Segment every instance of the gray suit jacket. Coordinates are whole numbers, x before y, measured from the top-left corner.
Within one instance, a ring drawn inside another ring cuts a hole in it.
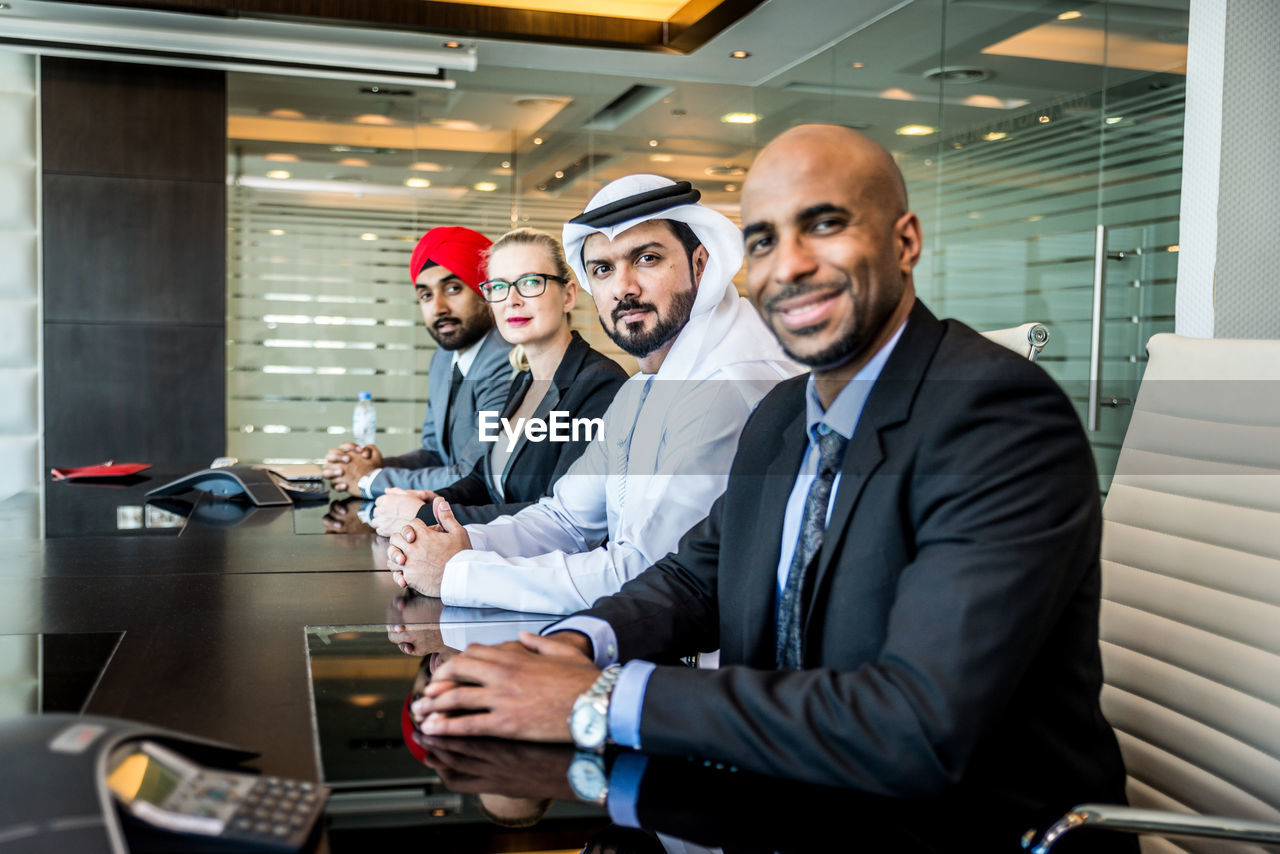
[[[384,467],[371,484],[370,491],[375,498],[390,487],[417,489],[439,489],[465,477],[489,447],[478,440],[478,413],[482,411],[502,412],[513,373],[508,357],[511,346],[494,328],[478,344],[479,350],[460,389],[452,411],[448,413],[449,427],[447,444],[444,436],[452,369],[452,352],[439,347],[432,358],[429,370],[428,403],[421,434],[421,448],[399,456],[384,458]]]

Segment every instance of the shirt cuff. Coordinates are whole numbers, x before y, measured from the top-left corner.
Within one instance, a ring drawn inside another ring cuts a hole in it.
[[[608,734],[617,744],[635,749],[641,749],[640,728],[642,707],[648,681],[656,666],[650,662],[635,659],[623,666],[613,687],[608,708]]]
[[[541,634],[545,636],[557,631],[570,630],[584,634],[593,644],[593,658],[596,666],[601,669],[618,662],[616,635],[610,624],[599,618],[587,616],[572,616],[553,624],[542,630]]]
[[[363,500],[356,516],[363,522],[372,526],[372,518],[375,502],[371,500]]]
[[[360,478],[357,484],[357,488],[360,494],[367,498],[375,498],[371,491],[372,483],[382,471],[382,468],[376,468]]]
[[[632,752],[623,752],[616,756],[609,774],[608,789],[606,807],[611,821],[620,826],[635,828],[640,828],[637,812],[637,805],[640,786],[649,760],[646,755]]]

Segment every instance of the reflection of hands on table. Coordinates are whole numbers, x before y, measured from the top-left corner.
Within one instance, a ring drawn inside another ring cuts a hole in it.
[[[416,517],[390,537],[387,566],[400,586],[409,587],[426,596],[439,597],[445,563],[457,553],[470,548],[470,539],[465,529],[455,518],[446,500],[436,497],[432,510],[439,521],[437,525],[428,526]]]
[[[421,698],[412,703],[413,716],[425,718],[419,729],[426,735],[467,736],[481,735],[546,742],[570,742],[568,720],[574,700],[592,685],[601,672],[576,643],[563,637],[544,637],[521,631],[519,641],[495,646],[471,644],[466,651],[440,666]]]
[[[322,473],[324,477],[330,480],[331,487],[336,491],[356,491],[360,478],[371,471],[383,466],[383,458],[381,452],[375,445],[360,446],[350,442],[344,442],[326,453]]]
[[[322,524],[326,533],[347,534],[372,533],[373,529],[358,517],[358,511],[364,499],[354,496],[349,498],[334,501],[329,505],[329,510],[322,519]]]
[[[373,526],[380,536],[388,537],[405,527],[416,515],[421,507],[428,501],[434,501],[437,496],[432,490],[407,490],[396,487],[390,487],[375,502],[372,518]]]
[[[437,772],[447,787],[456,793],[493,794],[516,798],[577,800],[568,782],[568,770],[574,756],[574,750],[568,746],[542,744],[520,741],[464,738],[446,738],[417,734],[414,739],[428,751],[423,762]]]

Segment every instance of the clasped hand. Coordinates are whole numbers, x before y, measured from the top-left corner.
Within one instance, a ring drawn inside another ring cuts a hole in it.
[[[422,506],[429,502],[433,503],[437,495],[433,490],[408,490],[391,486],[375,502],[371,521],[374,528],[380,536],[389,537],[413,520]]]
[[[542,742],[570,742],[568,719],[575,699],[593,685],[601,672],[585,653],[586,638],[572,633],[559,633],[549,638],[522,631],[517,641],[494,646],[474,644],[436,669],[422,696],[412,704],[411,711],[423,734],[433,736],[488,736]]]
[[[416,517],[391,535],[387,553],[388,568],[399,587],[409,587],[426,596],[439,597],[445,564],[456,554],[471,547],[470,539],[464,527],[458,523],[445,499],[436,496],[433,511],[438,523],[430,527]]]
[[[322,475],[329,480],[332,488],[336,491],[348,491],[355,492],[362,477],[375,469],[383,467],[383,458],[381,452],[375,445],[360,446],[350,442],[344,442],[326,453]]]

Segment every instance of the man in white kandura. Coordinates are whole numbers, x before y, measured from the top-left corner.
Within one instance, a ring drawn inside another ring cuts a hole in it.
[[[564,251],[582,286],[592,294],[604,331],[639,361],[640,371],[621,388],[604,417],[605,431],[555,485],[552,495],[516,514],[482,525],[458,526],[443,499],[436,499],[434,528],[416,519],[391,538],[387,563],[399,583],[449,604],[557,614],[575,611],[610,593],[675,548],[682,534],[704,517],[724,488],[741,429],[756,404],[778,381],[800,373],[799,366],[787,359],[757,313],[731,283],[744,258],[740,232],[725,216],[698,203],[699,191],[655,175],[632,175],[610,183],[593,197],[584,213],[564,226]]]

